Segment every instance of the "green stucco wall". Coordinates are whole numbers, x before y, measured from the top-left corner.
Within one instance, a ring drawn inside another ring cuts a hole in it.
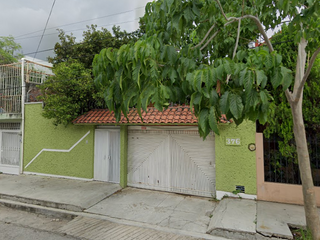
[[[128,142],[128,126],[121,126],[120,129],[120,186],[123,188],[127,186],[127,160]]]
[[[42,111],[42,103],[37,104],[25,104],[25,123],[24,146],[24,152],[23,159],[24,171],[29,172],[58,175],[90,179],[93,178],[94,140],[94,126],[79,126],[69,125],[68,127],[62,126],[57,127],[53,125],[51,120],[46,119],[41,115]],[[69,149],[83,137],[89,130],[90,132],[82,141],[69,152],[43,152],[25,169],[26,165],[43,149]]]
[[[255,143],[255,123],[249,121],[245,121],[237,127],[234,123],[230,124],[220,124],[219,127],[220,135],[215,135],[216,179],[216,190],[230,192],[234,191],[237,185],[245,186],[245,194],[256,194],[256,155],[255,151],[250,151],[247,146],[251,143]],[[240,138],[241,142],[241,146],[226,146],[226,137]]]

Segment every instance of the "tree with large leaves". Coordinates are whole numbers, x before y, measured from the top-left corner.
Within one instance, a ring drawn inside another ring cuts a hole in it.
[[[56,43],[54,49],[55,53],[55,57],[49,57],[48,59],[51,64],[52,62],[54,66],[60,63],[75,59],[84,64],[84,68],[91,69],[92,67],[92,63],[94,56],[98,53],[104,48],[110,47],[114,48],[118,48],[132,41],[136,41],[141,34],[140,29],[134,32],[128,33],[125,31],[121,31],[120,28],[115,26],[112,28],[113,34],[106,28],[97,29],[97,25],[90,25],[92,26],[87,26],[87,30],[83,32],[82,37],[84,38],[79,42],[76,41],[76,37],[74,37],[72,33],[70,35],[66,34],[63,30],[59,29],[59,37],[60,41]]]
[[[0,37],[0,64],[7,64],[17,62],[20,58],[24,57],[23,56],[20,52],[22,48],[21,48],[20,44],[19,44],[15,42],[13,37],[12,36],[6,37],[2,37],[4,36]]]
[[[134,44],[123,45],[120,49],[104,49],[94,59],[93,70],[97,86],[105,87],[105,99],[109,109],[114,111],[116,117],[119,121],[122,112],[125,116],[131,106],[137,107],[138,112],[146,111],[150,101],[160,112],[172,102],[188,103],[198,118],[200,134],[204,137],[208,135],[210,131],[219,132],[217,122],[222,113],[239,124],[245,119],[266,123],[269,106],[272,97],[266,87],[268,82],[275,88],[282,89],[291,107],[297,151],[302,182],[307,225],[311,230],[314,239],[320,239],[320,223],[316,205],[315,191],[312,179],[302,112],[303,89],[317,55],[320,51],[320,46],[311,54],[306,68],[307,58],[306,47],[315,44],[315,39],[320,37],[319,20],[320,4],[318,0],[301,1],[297,0],[254,0],[250,1],[230,0],[185,0],[161,0],[146,4],[144,19],[146,32],[143,37]],[[294,40],[298,47],[297,61],[295,74],[288,68],[283,65],[281,55],[275,51],[265,31],[280,24],[284,20],[289,22],[290,34],[295,33]],[[266,41],[266,47],[247,49],[247,44],[260,36]],[[293,90],[288,89],[294,79]]]
[[[53,124],[56,125],[62,124],[66,126],[73,120],[80,115],[89,110],[93,103],[103,105],[103,99],[99,93],[95,88],[90,69],[86,69],[83,64],[75,60],[69,60],[68,62],[60,63],[53,68],[54,75],[49,77],[40,87],[42,94],[39,99],[45,102],[43,116],[49,119],[53,119]]]
[[[270,104],[270,109],[268,118],[268,122],[265,126],[264,134],[268,139],[276,134],[282,140],[278,142],[279,146],[279,150],[282,156],[287,157],[295,162],[297,159],[293,133],[293,121],[289,102],[286,99],[285,93],[280,89],[273,89],[270,85],[269,89],[275,100]],[[305,123],[307,136],[314,136],[319,134],[320,118],[320,56],[318,55],[304,88],[304,98],[302,108],[304,121]],[[287,25],[283,24],[280,31],[273,35],[271,41],[276,51],[283,57],[282,64],[290,69],[294,72],[295,74],[298,48],[294,41],[294,37],[296,33],[291,34]],[[315,51],[315,45],[306,48],[307,54],[309,54]],[[313,39],[318,42],[316,45],[320,46],[320,39]]]
[[[55,57],[49,58],[49,62],[53,63],[53,69],[54,75],[49,77],[47,81],[40,87],[42,94],[40,98],[45,104],[43,115],[45,118],[52,119],[55,125],[62,124],[67,125],[78,116],[93,108],[100,108],[105,106],[103,98],[103,88],[95,88],[92,76],[92,62],[95,54],[99,53],[103,48],[108,47],[119,48],[124,44],[136,40],[141,34],[141,29],[135,32],[129,33],[121,31],[119,27],[113,27],[113,35],[105,28],[98,30],[96,25],[90,25],[87,30],[83,32],[83,41],[77,42],[75,37],[71,34],[67,35],[64,31],[60,30],[59,36],[60,40],[55,46]]]

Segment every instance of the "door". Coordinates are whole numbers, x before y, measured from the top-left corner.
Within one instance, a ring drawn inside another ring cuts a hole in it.
[[[94,162],[94,178],[95,180],[111,182],[116,183],[120,183],[120,129],[95,129],[95,139]]]
[[[148,127],[148,130],[129,129],[128,136],[128,185],[130,186],[188,194],[208,197],[215,196],[215,161],[214,138],[213,134],[209,135],[205,141],[199,136],[197,129],[184,127],[171,130],[167,129],[161,130],[157,128]]]
[[[19,174],[20,156],[20,152],[21,136],[20,136],[18,131],[2,130],[0,133],[1,148],[0,155],[0,171],[5,173],[14,174]]]

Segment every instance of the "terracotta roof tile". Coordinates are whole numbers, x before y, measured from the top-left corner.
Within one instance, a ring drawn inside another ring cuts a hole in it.
[[[122,114],[121,118],[118,124],[163,124],[169,125],[172,124],[197,124],[198,122],[197,118],[191,113],[189,106],[177,106],[169,107],[162,112],[153,107],[149,107],[146,112],[142,111],[143,121],[142,123],[140,116],[135,108],[130,109],[127,115],[129,122],[128,122],[126,117]],[[115,124],[117,123],[113,112],[106,109],[94,109],[79,117],[72,122],[75,124]],[[229,122],[224,114],[220,120],[221,123],[225,123]]]
[[[197,124],[197,119],[191,112],[189,106],[176,106],[172,107],[169,107],[162,112],[153,107],[149,107],[146,112],[142,111],[143,122],[138,114],[137,109],[133,108],[128,112],[127,116],[129,120],[129,124],[138,124],[136,123],[153,124],[161,123],[164,124],[179,124],[192,123]],[[94,109],[79,117],[72,122],[75,124],[108,124],[117,123],[113,112],[106,109]],[[126,119],[123,114],[118,124],[128,124],[127,117]]]

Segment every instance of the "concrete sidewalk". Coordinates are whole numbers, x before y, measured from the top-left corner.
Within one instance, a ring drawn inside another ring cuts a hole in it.
[[[114,222],[118,222],[128,225],[167,231],[204,239],[219,239],[211,237],[216,236],[226,237],[230,239],[271,239],[270,237],[293,239],[288,224],[295,226],[305,226],[304,211],[303,206],[230,198],[226,198],[219,202],[213,201],[213,199],[189,196],[171,193],[131,188],[121,189],[118,184],[92,181],[86,181],[26,175],[17,176],[0,174],[0,204],[28,210],[41,212],[45,211],[57,214],[94,218]]]

